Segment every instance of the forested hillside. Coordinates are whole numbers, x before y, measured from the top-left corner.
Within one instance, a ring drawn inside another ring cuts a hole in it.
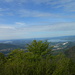
[[[75,46],[71,47],[73,48],[69,48],[69,49],[65,51],[66,56],[70,58],[75,61]]]
[[[13,49],[17,48],[15,49],[20,48],[22,48],[17,45],[9,44],[0,43],[0,50],[5,49],[10,49],[8,48]]]
[[[50,46],[49,42],[45,41],[46,42],[41,41],[37,41],[35,40],[30,44],[28,44],[26,50],[28,51],[26,52],[23,50],[18,49],[14,50],[11,52],[6,56],[3,55],[5,54],[0,53],[0,75],[75,75],[75,62],[72,62],[74,61],[69,58],[65,56],[67,55],[61,53],[57,55],[54,56],[52,53],[52,51],[53,47],[51,46]]]

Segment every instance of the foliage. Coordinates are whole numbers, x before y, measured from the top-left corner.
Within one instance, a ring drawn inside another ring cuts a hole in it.
[[[38,41],[34,40],[32,43],[27,45],[27,52],[26,52],[23,50],[18,49],[14,50],[13,51],[9,53],[7,57],[5,56],[3,55],[5,54],[0,53],[0,75],[75,75],[75,61],[74,63],[71,59],[67,58],[64,54],[61,54],[53,56],[52,53],[52,47],[50,47],[49,43],[47,41],[43,42],[44,41]]]

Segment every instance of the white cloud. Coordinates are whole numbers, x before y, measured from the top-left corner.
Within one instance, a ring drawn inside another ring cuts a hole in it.
[[[20,22],[18,22],[14,23],[17,25],[24,26],[26,25],[26,23]]]
[[[0,28],[1,29],[14,29],[14,27],[10,26],[5,26],[1,25]]]
[[[10,25],[4,25],[0,24],[0,31],[6,31],[4,32],[10,31],[12,31],[12,33],[15,32],[19,33],[30,32],[35,32],[48,31],[68,31],[75,30],[75,23],[61,23],[50,25],[33,25],[29,26],[31,25],[27,25],[24,23],[17,22],[15,23],[17,24],[13,25],[8,26]],[[22,27],[19,26],[20,24],[21,26]],[[9,33],[11,32],[7,32]]]
[[[61,6],[63,10],[68,12],[75,11],[75,0],[56,0],[58,1],[54,1],[47,3],[53,6],[53,8],[61,8]]]
[[[70,12],[68,11],[75,12],[75,0],[4,0],[5,2],[9,2],[9,3],[13,2],[17,4],[22,4],[26,5],[23,3],[31,3],[29,2],[36,4],[44,4],[50,6],[50,8],[56,8],[57,9],[62,7],[62,10],[66,11]],[[0,10],[2,10],[1,8]],[[25,14],[24,16],[26,16]],[[39,14],[39,16],[40,16],[40,15]],[[41,16],[42,16],[42,15],[41,14]]]
[[[61,8],[62,6],[62,10],[69,12],[75,12],[75,0],[30,0],[33,2],[37,4],[45,3],[43,4],[48,5],[50,5],[50,8]]]
[[[48,17],[53,16],[51,17],[58,16],[51,13],[41,12],[33,10],[28,10],[22,9],[18,11],[20,12],[18,14],[22,17]]]
[[[47,25],[39,25],[41,26],[37,25],[29,27],[25,27],[20,29],[20,31],[31,32],[35,32],[48,31],[68,31],[75,30],[75,23],[57,23],[59,24]]]
[[[14,25],[10,25],[10,26],[9,25],[3,25],[3,24],[0,24],[0,36],[4,38],[6,37],[6,38],[11,38],[12,39],[12,38],[22,38],[23,36],[28,37],[29,35],[38,35],[39,38],[39,34],[36,34],[38,32],[38,33],[41,33],[40,35],[42,36],[42,32],[48,32],[48,35],[49,35],[49,32],[55,34],[57,32],[57,34],[59,34],[59,32],[62,32],[63,31],[63,32],[70,32],[68,34],[70,33],[70,35],[72,35],[72,33],[71,33],[72,31],[75,31],[75,22],[74,23],[71,23],[71,22],[70,23],[58,23],[58,24],[53,24],[53,25],[32,25],[30,26],[30,25],[28,25],[26,26],[26,23],[25,24],[21,22],[16,22]],[[21,26],[21,27],[17,25],[25,25],[25,26]],[[44,37],[46,34],[43,34]],[[63,33],[64,36],[64,33]],[[34,34],[33,34],[34,33]],[[61,33],[60,33],[61,34]],[[67,34],[67,33],[66,33]],[[74,33],[73,33],[74,34]],[[50,34],[51,35],[51,34]],[[33,36],[34,37],[34,36]]]

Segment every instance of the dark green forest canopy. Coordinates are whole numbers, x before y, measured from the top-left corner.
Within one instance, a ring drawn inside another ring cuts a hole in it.
[[[26,50],[28,51],[26,52],[23,50],[18,49],[14,50],[11,52],[5,57],[3,53],[0,53],[0,75],[75,75],[75,62],[74,62],[69,58],[64,55],[66,54],[61,54],[63,53],[54,56],[52,55],[52,51],[51,53],[53,47],[46,41],[42,42],[44,41],[38,41],[34,40],[31,44],[28,44]]]

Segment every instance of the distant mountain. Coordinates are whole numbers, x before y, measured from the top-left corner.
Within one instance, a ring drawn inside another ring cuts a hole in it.
[[[25,49],[25,47],[23,46],[10,44],[4,43],[0,43],[0,52],[6,54],[10,52],[12,50],[21,48],[19,49]]]
[[[34,40],[38,40],[36,41],[40,40],[45,41],[46,39],[49,43],[50,41],[50,45],[55,47],[53,48],[54,54],[59,54],[57,53],[63,52],[68,49],[74,46],[75,46],[75,36],[62,36],[60,37],[54,37],[42,38],[38,38],[26,39],[22,39],[8,40],[1,40],[0,43],[0,52],[5,52],[6,53],[10,51],[11,50],[18,49],[18,48],[22,49],[26,49],[25,48],[27,45],[28,44],[32,42]]]
[[[16,39],[14,40],[6,40],[0,41],[0,43],[7,44],[11,44],[15,45],[24,46],[29,43],[32,42],[32,39]]]
[[[52,43],[53,47],[54,46],[53,50],[53,54],[56,55],[60,53],[66,53],[67,56],[68,50],[71,50],[72,47],[75,47],[75,42],[55,42],[57,43]]]
[[[75,36],[63,36],[59,37],[47,38],[49,41],[54,42],[75,42]]]
[[[12,48],[10,49],[22,48],[22,47],[17,45],[9,44],[0,43],[0,50],[5,49]]]
[[[59,37],[51,37],[41,38],[37,38],[25,39],[20,39],[8,40],[0,40],[0,43],[5,43],[18,45],[24,45],[33,41],[34,40],[38,40],[36,41],[41,40],[48,40],[50,42],[75,42],[75,36],[61,36]]]

